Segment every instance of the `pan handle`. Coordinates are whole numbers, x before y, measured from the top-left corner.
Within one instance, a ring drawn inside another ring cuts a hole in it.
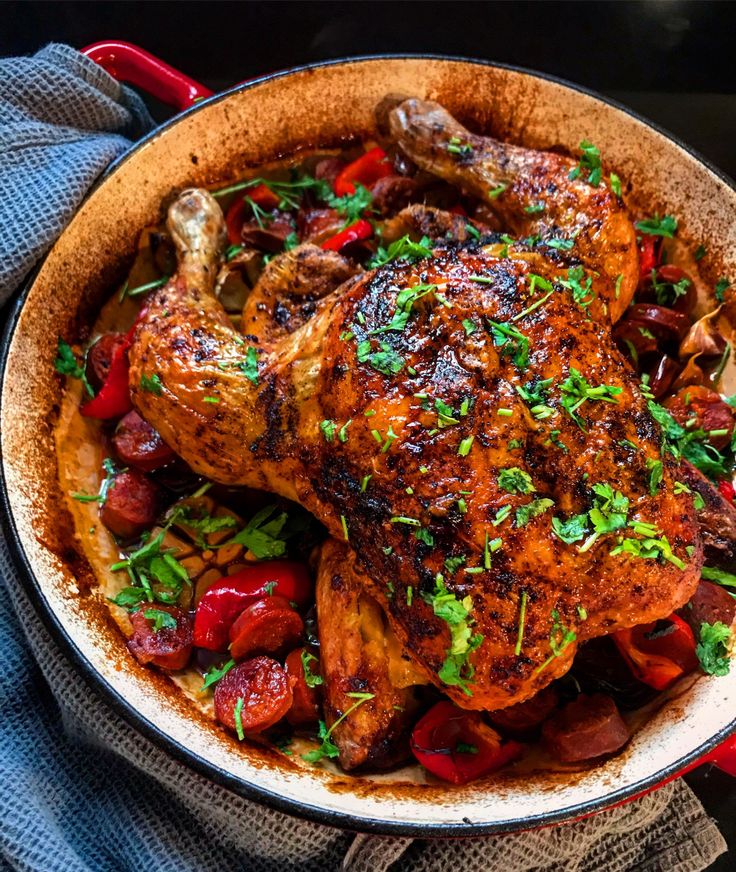
[[[212,96],[213,92],[143,49],[131,43],[120,41],[101,41],[83,48],[81,52],[99,65],[117,80],[126,82],[144,90],[162,102],[179,110],[188,108],[201,99]]]
[[[713,764],[726,773],[732,776],[736,777],[736,733],[735,733],[714,749],[700,762],[708,762]]]

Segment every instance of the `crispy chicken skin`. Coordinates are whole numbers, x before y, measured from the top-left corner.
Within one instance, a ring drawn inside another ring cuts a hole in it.
[[[387,612],[393,631],[420,670],[462,707],[493,710],[527,699],[568,669],[579,641],[666,616],[688,600],[697,584],[703,554],[690,495],[672,492],[677,471],[670,457],[660,457],[660,436],[628,364],[616,349],[604,318],[595,321],[561,289],[543,293],[538,284],[567,278],[568,265],[542,248],[518,249],[512,259],[477,246],[437,246],[434,257],[414,264],[396,263],[354,278],[318,302],[313,317],[292,333],[275,339],[236,334],[211,292],[222,245],[222,217],[214,200],[205,191],[187,191],[173,205],[168,216],[181,260],[177,277],[150,298],[130,353],[132,397],[138,410],[197,471],[219,482],[259,487],[299,501],[341,539],[346,534],[365,576],[366,590]],[[631,529],[601,536],[587,551],[561,541],[553,533],[549,519],[588,511],[593,503],[592,485],[606,483],[630,498],[629,519],[653,523],[670,542],[676,563],[611,552],[622,534],[636,539]],[[450,627],[430,603],[439,572],[452,595],[470,604],[469,628],[484,638],[466,664],[467,687],[446,684],[438,677],[452,644]],[[614,402],[587,400],[578,410],[578,422],[564,409],[561,386],[575,368],[591,385],[621,388]],[[580,237],[591,234],[587,261],[607,277],[607,234],[592,230],[603,207],[580,194],[577,208],[594,210],[588,218],[579,217]],[[381,332],[395,315],[399,290],[419,285],[436,285],[415,302],[405,329]],[[517,390],[550,378],[547,417],[535,418]],[[498,479],[502,470],[516,467],[530,475],[534,493],[509,493]],[[558,156],[538,153],[531,169],[548,161],[560,187],[577,188],[560,169]],[[259,384],[253,384],[242,368],[249,344],[259,350]],[[566,198],[549,200],[546,220],[565,227]],[[661,487],[651,496],[647,461],[664,461]],[[555,503],[524,523],[524,507],[537,498]],[[524,343],[489,329],[489,320],[521,332]],[[161,394],[140,389],[141,375],[160,377]],[[325,420],[344,430],[345,439],[327,437],[320,426]],[[439,420],[437,399],[452,409],[451,421]],[[560,638],[570,630],[577,638],[560,650]],[[490,556],[485,542],[497,538],[502,546]],[[453,573],[444,562],[456,557]]]
[[[417,165],[474,195],[487,204],[513,234],[523,237],[539,234],[543,240],[575,237],[574,255],[558,258],[571,264],[580,262],[595,274],[593,285],[598,297],[593,305],[594,314],[601,318],[600,301],[606,303],[611,321],[618,320],[630,303],[638,282],[639,270],[634,227],[620,199],[604,184],[594,187],[587,183],[585,170],[575,181],[568,178],[577,161],[561,155],[524,148],[473,134],[462,126],[438,103],[408,98],[389,113],[390,133],[400,147]]]
[[[408,738],[417,706],[412,685],[424,683],[424,678],[400,652],[380,606],[365,591],[367,581],[357,567],[348,546],[329,539],[322,547],[317,575],[316,597],[319,619],[320,665],[323,682],[325,718],[328,728],[357,701],[350,693],[372,693],[373,698],[363,703],[334,730],[333,738],[340,750],[340,764],[347,770],[362,766],[381,768],[393,765],[408,756]]]

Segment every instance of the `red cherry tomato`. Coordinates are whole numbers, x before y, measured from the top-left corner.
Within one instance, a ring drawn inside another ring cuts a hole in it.
[[[499,734],[483,722],[479,712],[463,710],[447,701],[435,704],[417,723],[411,736],[411,749],[417,760],[430,772],[443,780],[456,784],[464,784],[474,779],[492,772],[518,757],[524,747],[514,740],[503,742]]]
[[[343,168],[336,178],[334,185],[334,190],[337,197],[355,193],[355,184],[360,184],[368,188],[381,178],[393,174],[393,170],[386,154],[381,148],[375,147],[364,154]]]
[[[673,614],[664,621],[649,623],[617,631],[611,635],[619,651],[627,662],[633,673],[639,680],[658,690],[664,690],[685,674],[692,672],[698,667],[695,638],[690,626],[677,615]]]
[[[115,350],[111,360],[108,373],[104,383],[95,397],[81,406],[80,411],[83,416],[98,419],[110,419],[119,418],[131,411],[132,407],[128,383],[129,379],[129,369],[128,352],[137,326],[137,322]]]
[[[370,238],[373,234],[373,229],[371,224],[365,219],[360,219],[322,243],[321,248],[325,250],[339,251],[346,245],[350,243]]]
[[[288,600],[282,596],[270,596],[256,601],[247,607],[234,622],[230,630],[229,637],[231,641],[230,650],[233,659],[241,660],[250,655],[258,653],[275,653],[300,641],[304,627],[301,617],[291,606]]]
[[[718,488],[723,497],[729,502],[733,502],[736,495],[736,491],[732,483],[726,480],[718,481]]]
[[[303,607],[310,599],[312,586],[306,567],[302,564],[290,561],[269,561],[246,568],[230,576],[224,577],[209,587],[201,599],[196,611],[194,623],[194,645],[211,650],[222,651],[227,649],[229,632],[237,616],[255,600],[276,594]]]

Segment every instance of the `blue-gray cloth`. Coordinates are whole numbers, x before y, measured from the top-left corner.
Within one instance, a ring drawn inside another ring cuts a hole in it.
[[[438,842],[357,835],[301,821],[244,800],[177,763],[118,718],[75,672],[47,634],[26,597],[0,537],[0,863],[4,868],[42,872],[209,872],[240,869],[249,872],[378,872],[390,869],[424,872],[462,869],[466,872],[623,872],[627,870],[699,872],[726,848],[724,841],[684,782],[675,782],[644,799],[577,823],[518,835]],[[152,123],[141,101],[86,58],[66,46],[49,46],[33,58],[0,60],[0,298],[12,291],[63,229],[89,187],[104,168]]]

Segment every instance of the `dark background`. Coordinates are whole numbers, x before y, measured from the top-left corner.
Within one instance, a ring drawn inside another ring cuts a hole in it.
[[[495,60],[550,73],[614,97],[678,135],[730,175],[736,178],[736,64],[734,56],[736,4],[729,2],[681,2],[670,0],[639,2],[486,2],[469,3],[391,2],[178,2],[0,3],[0,55],[28,54],[50,41],[65,41],[78,48],[103,39],[120,39],[137,43],[215,90],[264,73],[322,59],[387,52],[435,52]],[[710,767],[703,767],[686,777],[728,838],[732,851],[711,867],[718,872],[732,871],[736,839],[736,781]],[[166,118],[166,108],[151,104],[156,118]]]

